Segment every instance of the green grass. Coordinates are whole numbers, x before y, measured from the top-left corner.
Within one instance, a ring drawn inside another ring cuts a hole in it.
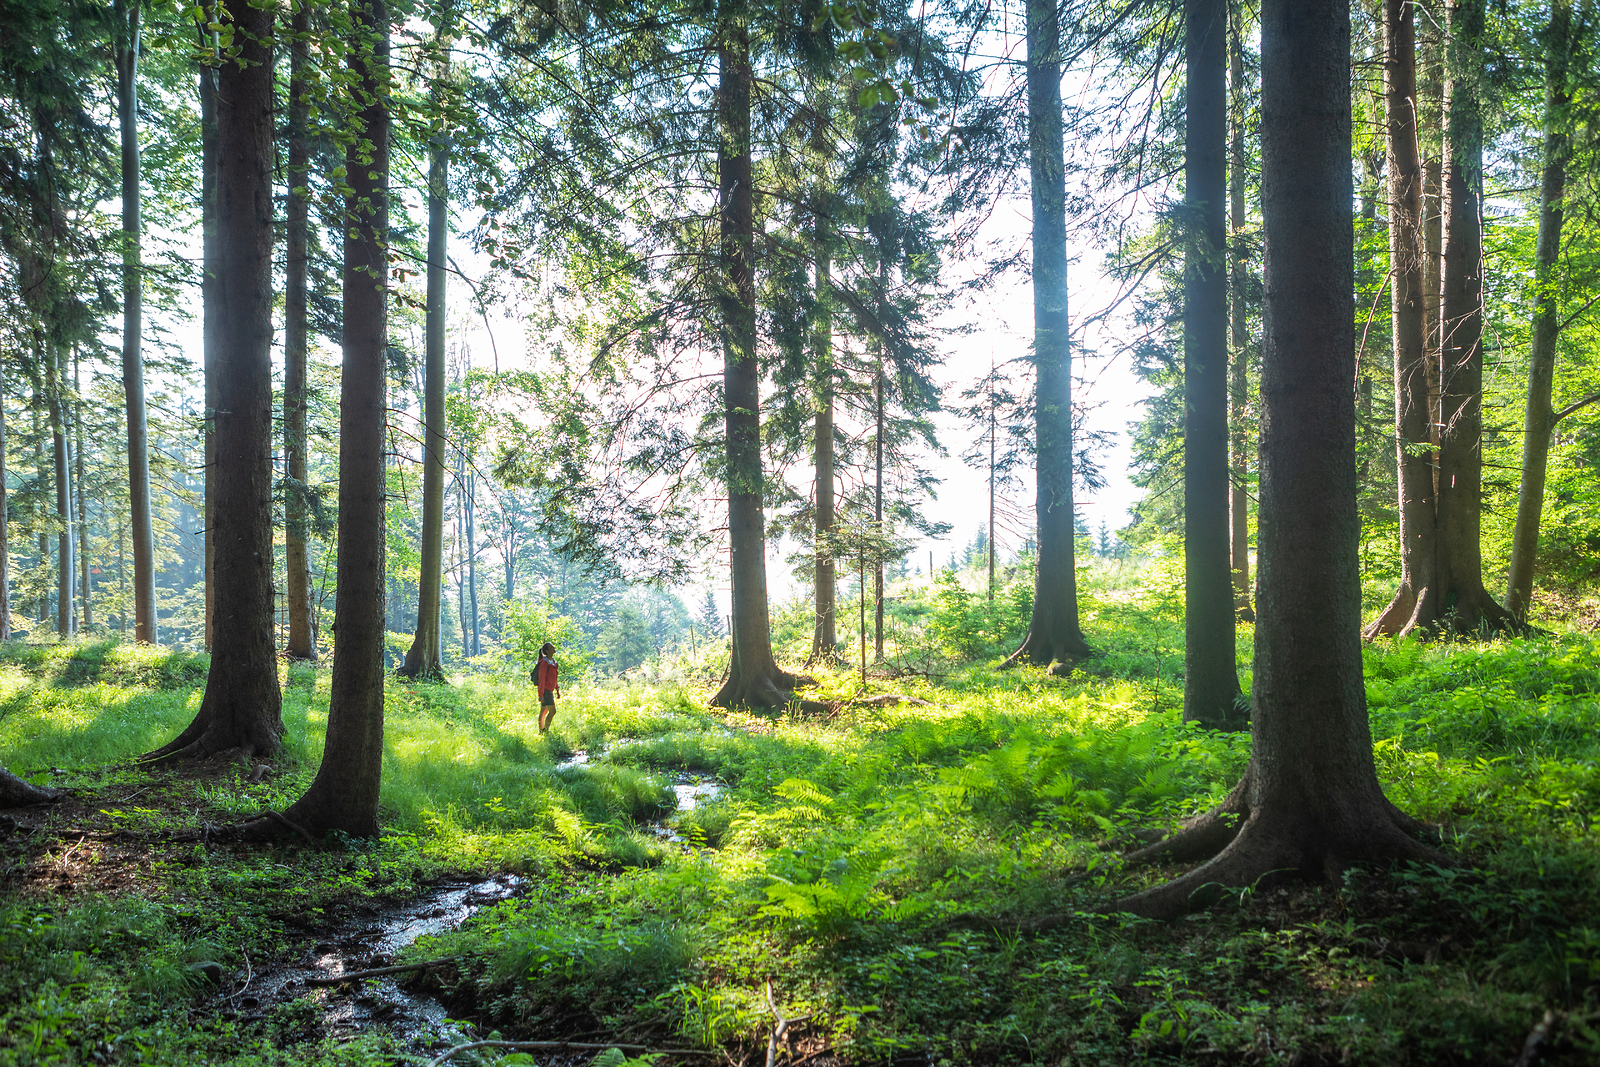
[[[1547,1007],[1567,1013],[1551,1063],[1589,1063],[1600,1051],[1600,642],[1585,636],[1429,646],[1399,641],[1365,649],[1377,767],[1393,800],[1441,827],[1443,844],[1467,861],[1457,870],[1351,871],[1341,884],[1235,891],[1210,911],[1167,925],[1106,913],[1110,901],[1172,872],[1126,869],[1119,857],[1141,838],[1217,801],[1248,760],[1248,737],[1201,731],[1180,723],[1181,607],[1160,577],[1141,590],[1110,579],[1093,588],[1085,625],[1102,656],[1066,679],[950,661],[943,683],[894,682],[932,704],[846,709],[834,717],[722,715],[681,684],[573,687],[550,734],[540,735],[532,690],[511,678],[466,675],[453,685],[388,685],[381,840],[232,850],[173,841],[173,834],[290,803],[314,774],[327,718],[327,673],[299,667],[285,675],[286,752],[269,777],[149,778],[125,762],[180,730],[197,707],[200,689],[155,652],[108,648],[0,650],[0,762],[89,798],[77,819],[129,833],[146,852],[136,877],[120,883],[84,867],[69,888],[12,880],[0,900],[0,1064],[57,1062],[380,1063],[393,1054],[382,1036],[335,1046],[294,1003],[247,1027],[222,1017],[187,965],[204,957],[235,967],[284,955],[360,904],[402,899],[445,873],[520,871],[529,891],[413,952],[465,956],[434,978],[451,1006],[511,1035],[624,1034],[647,1043],[714,1042],[760,1058],[770,1029],[764,981],[787,1015],[811,1014],[797,1047],[864,1063],[907,1052],[939,1062],[1496,1064],[1508,1062]],[[717,781],[722,794],[688,813],[675,813],[671,777],[687,772]],[[43,870],[75,840],[66,833],[13,851],[14,870]],[[823,696],[854,696],[856,676],[842,668],[821,678]],[[664,820],[682,845],[650,832]],[[557,768],[580,749],[589,761]]]

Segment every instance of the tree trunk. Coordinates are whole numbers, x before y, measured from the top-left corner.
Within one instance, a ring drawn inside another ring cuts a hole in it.
[[[1214,728],[1237,729],[1244,726],[1236,664],[1234,600],[1230,580],[1228,442],[1227,278],[1222,266],[1225,253],[1226,154],[1228,142],[1226,72],[1227,0],[1187,0],[1185,49],[1187,74],[1185,162],[1186,240],[1184,295],[1185,411],[1185,676],[1184,719]]]
[[[759,403],[760,368],[757,355],[754,260],[754,214],[750,130],[752,76],[747,12],[740,0],[725,0],[721,10],[717,106],[720,135],[718,216],[722,282],[719,295],[724,371],[726,460],[732,595],[732,649],[728,677],[711,701],[715,706],[781,708],[788,704],[800,679],[778,668],[771,648],[764,552],[765,545]]]
[[[837,633],[836,568],[833,550],[835,522],[834,447],[834,372],[832,354],[831,256],[825,223],[819,220],[817,227],[816,289],[818,308],[818,321],[813,340],[817,366],[817,409],[814,425],[815,504],[814,583],[815,623],[812,649],[807,664],[834,662],[837,658]]]
[[[216,461],[215,418],[219,402],[218,387],[221,336],[223,329],[218,291],[222,251],[219,238],[218,201],[219,143],[218,116],[218,69],[202,64],[199,74],[202,235],[202,332],[204,415],[203,420],[203,575],[204,593],[203,648],[213,648],[216,587],[215,526],[216,512]],[[218,39],[214,31],[200,30],[201,47],[219,48]]]
[[[205,694],[195,720],[174,740],[145,759],[204,759],[225,755],[244,761],[278,753],[283,733],[274,636],[272,343],[273,339],[272,200],[274,86],[271,49],[274,21],[272,11],[243,5],[233,18],[240,60],[219,66],[217,90],[217,272],[212,282],[217,321],[214,375],[217,399],[213,417],[214,467],[207,480],[214,486],[214,641]]]
[[[424,470],[418,617],[413,642],[398,673],[411,679],[442,679],[441,616],[444,473],[446,441],[445,386],[446,264],[448,240],[448,148],[441,138],[430,146],[428,204],[428,245],[424,373]],[[508,563],[507,594],[509,600],[511,581]]]
[[[1553,0],[1544,42],[1546,70],[1543,167],[1540,192],[1540,218],[1535,256],[1534,295],[1522,467],[1505,606],[1519,623],[1525,622],[1531,598],[1551,435],[1554,427],[1552,392],[1560,313],[1556,278],[1563,222],[1566,167],[1570,154],[1567,111],[1571,98],[1567,75],[1572,42],[1570,5],[1564,0]]]
[[[5,455],[7,444],[5,416],[5,394],[3,361],[0,361],[0,641],[10,641],[12,637],[10,617],[9,550],[9,499]]]
[[[884,591],[884,560],[885,530],[883,504],[885,384],[880,346],[878,365],[876,369],[874,385],[876,422],[875,437],[874,555],[875,559],[874,612],[874,662],[881,662],[883,657]]]
[[[114,9],[117,29],[115,55],[118,78],[118,110],[120,123],[123,292],[123,332],[122,361],[127,421],[131,537],[134,561],[135,640],[154,644],[158,641],[154,570],[154,540],[149,475],[149,454],[142,351],[141,199],[137,107],[137,75],[140,47],[140,0],[117,0]]]
[[[1484,0],[1459,0],[1450,6],[1450,33],[1446,69],[1447,122],[1444,167],[1445,200],[1441,316],[1439,492],[1438,496],[1439,602],[1440,622],[1452,632],[1465,633],[1513,628],[1512,617],[1489,594],[1483,584],[1480,540],[1482,455],[1482,335],[1483,281],[1481,208],[1483,121],[1482,117]]]
[[[1029,663],[1065,675],[1072,663],[1091,654],[1080,628],[1076,595],[1070,340],[1066,290],[1065,187],[1062,123],[1059,13],[1054,0],[1027,0],[1027,78],[1032,210],[1032,267],[1035,333],[1033,349],[1036,396],[1036,515],[1038,542],[1033,610],[1028,635],[1007,661],[1007,665]]]
[[[997,449],[997,410],[993,385],[994,366],[992,358],[989,397],[989,440],[988,521],[987,598],[990,603],[994,601],[996,581]]]
[[[81,371],[78,352],[75,346],[73,355],[74,395],[72,418],[74,434],[73,448],[76,519],[77,523],[77,548],[78,582],[81,598],[81,626],[84,631],[90,631],[93,625],[88,544],[87,492],[85,484],[83,414]]]
[[[1144,916],[1170,918],[1204,903],[1212,888],[1251,885],[1279,871],[1337,880],[1352,862],[1444,859],[1406,834],[1411,822],[1389,805],[1376,778],[1362,679],[1354,415],[1354,333],[1349,16],[1346,6],[1264,0],[1262,11],[1262,204],[1266,236],[1258,607],[1252,715],[1253,748],[1246,774],[1223,805],[1137,857],[1209,861],[1170,883],[1129,897],[1117,906]]]
[[[353,37],[349,66],[359,81],[356,95],[362,106],[353,118],[359,135],[346,151],[351,192],[346,198],[347,230],[343,279],[343,360],[340,403],[338,561],[334,655],[327,736],[322,762],[310,789],[285,813],[288,819],[314,834],[337,830],[360,838],[378,834],[377,811],[381,779],[384,697],[385,470],[387,394],[387,269],[390,118],[388,111],[389,22],[384,0],[352,3]]]
[[[307,476],[307,395],[308,313],[307,309],[309,149],[307,139],[310,106],[303,98],[309,90],[306,69],[308,61],[306,35],[310,30],[308,5],[297,5],[291,17],[287,153],[284,421],[286,490],[285,495],[285,561],[289,629],[286,652],[290,659],[315,660],[317,655],[311,622],[311,579],[309,569],[309,520]]]
[[[58,564],[56,613],[58,636],[64,640],[76,633],[74,608],[75,552],[72,512],[71,459],[66,436],[66,403],[62,380],[62,365],[59,342],[51,341],[47,350],[46,377],[46,395],[52,443]]]
[[[1434,409],[1428,370],[1425,207],[1418,127],[1414,9],[1413,0],[1384,0],[1387,142],[1390,208],[1391,302],[1393,329],[1395,416],[1402,574],[1399,587],[1389,605],[1365,630],[1365,637],[1405,633],[1434,624],[1438,616],[1437,542],[1434,455],[1430,449]]]
[[[475,657],[482,654],[480,619],[476,569],[476,536],[475,511],[476,473],[468,470],[464,482],[467,585],[469,599],[469,613],[471,648],[470,655]]]
[[[1235,7],[1229,40],[1231,96],[1232,109],[1229,178],[1230,222],[1235,241],[1231,258],[1230,321],[1232,353],[1229,392],[1231,435],[1231,482],[1229,500],[1230,549],[1235,611],[1241,621],[1252,621],[1249,551],[1249,497],[1245,486],[1249,467],[1247,419],[1249,408],[1248,374],[1249,350],[1246,291],[1247,279],[1247,252],[1241,241],[1247,221],[1245,202],[1246,168],[1244,128],[1245,93],[1243,55],[1243,27],[1236,22],[1244,17]]]
[[[0,809],[15,808],[51,802],[64,798],[62,794],[55,790],[37,787],[13,774],[0,766]]]

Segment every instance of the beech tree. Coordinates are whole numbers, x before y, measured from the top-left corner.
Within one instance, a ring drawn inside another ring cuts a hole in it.
[[[1305,5],[1292,0],[1264,0],[1262,7],[1262,204],[1265,233],[1265,333],[1262,353],[1258,610],[1252,696],[1252,755],[1244,776],[1223,803],[1167,839],[1134,855],[1141,860],[1206,861],[1171,882],[1124,899],[1118,907],[1149,917],[1174,917],[1201,902],[1206,887],[1250,885],[1277,871],[1335,880],[1353,862],[1443,861],[1443,857],[1411,836],[1417,825],[1385,799],[1375,772],[1361,666],[1353,379],[1354,333],[1349,12],[1343,5]]]
[[[217,315],[214,385],[217,405],[211,415],[213,464],[207,480],[213,487],[212,654],[204,698],[193,722],[174,741],[147,755],[146,759],[205,758],[227,753],[246,759],[278,752],[283,731],[273,628],[274,601],[273,564],[272,256],[273,80],[272,49],[275,14],[271,8],[246,5],[231,17],[232,47],[217,57],[217,274],[210,282]]]
[[[388,12],[383,0],[357,0],[351,7],[352,32],[348,59],[354,105],[348,122],[346,214],[343,283],[343,361],[340,396],[338,557],[334,655],[327,734],[322,761],[310,788],[284,814],[283,819],[312,834],[338,830],[356,837],[376,837],[378,796],[381,781],[384,696],[385,468],[387,412],[388,190],[390,148]]]

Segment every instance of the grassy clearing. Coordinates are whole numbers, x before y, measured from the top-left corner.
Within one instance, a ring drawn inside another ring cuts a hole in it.
[[[1549,1063],[1590,1063],[1600,1056],[1600,851],[1600,642],[1579,636],[1437,648],[1405,643],[1369,647],[1366,666],[1378,765],[1393,799],[1443,827],[1444,843],[1471,861],[1460,870],[1351,871],[1342,885],[1248,888],[1185,922],[1157,925],[1103,912],[1108,901],[1170,872],[1123,869],[1126,847],[1219,798],[1248,759],[1248,738],[1195,731],[1177,721],[1180,606],[1168,594],[1102,587],[1087,622],[1102,657],[1069,679],[953,667],[940,683],[893,683],[932,705],[847,709],[830,719],[759,719],[709,712],[702,691],[673,684],[574,689],[549,735],[538,734],[532,691],[517,679],[471,676],[452,686],[389,686],[382,839],[249,850],[172,841],[174,834],[288,802],[314,773],[326,720],[327,674],[298,667],[284,677],[287,755],[262,782],[240,775],[153,778],[115,764],[166,739],[193,715],[203,661],[116,648],[0,654],[0,760],[77,794],[41,831],[0,836],[0,1063],[390,1063],[397,1052],[382,1032],[340,1044],[321,1031],[309,1000],[244,1019],[189,965],[203,958],[234,967],[294,956],[353,910],[407,897],[446,873],[519,871],[528,891],[411,950],[421,956],[463,953],[461,964],[417,979],[453,1009],[513,1037],[600,1035],[654,1044],[711,1043],[760,1058],[771,1028],[764,983],[786,1015],[812,1016],[793,1032],[794,1056],[854,1063],[1509,1063],[1547,1007],[1567,1014]],[[684,773],[722,785],[716,799],[676,814],[671,783]],[[826,694],[852,696],[857,681],[846,670],[822,679]]]

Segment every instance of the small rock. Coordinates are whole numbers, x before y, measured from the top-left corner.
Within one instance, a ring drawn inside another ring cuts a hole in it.
[[[224,977],[225,969],[220,963],[208,960],[189,964],[189,970],[198,972],[212,983],[220,983]]]

